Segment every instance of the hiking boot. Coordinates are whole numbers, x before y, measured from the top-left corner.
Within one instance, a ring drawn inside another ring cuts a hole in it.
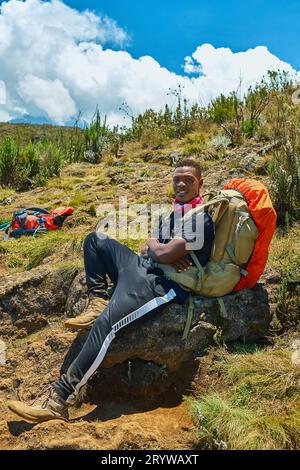
[[[94,296],[89,298],[88,303],[83,313],[76,317],[66,320],[64,324],[67,328],[74,330],[78,330],[90,328],[101,313],[108,304],[109,300]]]
[[[42,391],[40,395],[29,405],[20,401],[8,401],[7,405],[9,409],[27,422],[32,423],[39,423],[45,421],[56,419],[68,421],[68,406],[65,401],[61,399],[52,385],[47,385]]]

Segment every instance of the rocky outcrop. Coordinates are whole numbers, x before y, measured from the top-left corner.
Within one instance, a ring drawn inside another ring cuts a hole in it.
[[[253,289],[243,291],[223,297],[225,308],[221,308],[217,299],[194,297],[195,305],[190,333],[186,341],[182,337],[187,317],[187,305],[182,306],[175,303],[165,308],[135,322],[119,332],[110,347],[100,371],[94,376],[91,389],[98,399],[110,395],[127,394],[133,396],[148,397],[162,395],[171,390],[179,396],[190,382],[197,367],[196,359],[203,355],[209,346],[242,338],[254,340],[266,336],[272,315],[272,299],[264,284],[259,284]],[[48,322],[51,315],[77,315],[84,309],[86,294],[86,289],[84,272],[72,268],[56,269],[45,266],[17,275],[0,278],[0,336],[21,337],[43,328]],[[81,333],[76,338],[64,358],[61,372],[64,372],[81,350],[88,333]],[[60,344],[60,333],[57,329],[51,333],[49,329],[51,344]],[[58,351],[66,351],[69,345],[64,339]]]
[[[187,340],[182,339],[187,317],[187,305],[172,304],[163,310],[141,319],[119,332],[111,345],[101,369],[95,376],[93,380],[93,385],[90,389],[97,399],[112,395],[125,394],[132,396],[157,396],[165,393],[171,389],[180,395],[190,382],[197,367],[195,359],[203,355],[207,348],[215,344],[240,339],[255,340],[266,336],[272,316],[270,305],[272,299],[264,285],[259,284],[253,289],[243,291],[223,297],[225,309],[221,309],[217,299],[194,297],[195,305],[191,329]],[[83,273],[79,273],[75,278],[68,297],[67,306],[69,315],[73,311],[79,313],[83,307],[82,294],[85,290]],[[75,340],[66,357],[62,368],[64,372],[80,351],[88,334],[82,333]]]
[[[13,338],[18,337],[22,337],[35,332],[41,329],[47,325],[49,317],[58,314],[62,314],[64,310],[70,288],[74,278],[77,274],[77,270],[73,268],[67,268],[55,269],[46,265],[18,274],[0,277],[0,336]]]

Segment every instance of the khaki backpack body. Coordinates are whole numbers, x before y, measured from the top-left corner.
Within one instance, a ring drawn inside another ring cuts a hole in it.
[[[209,194],[210,198],[206,203],[191,210],[182,219],[183,224],[196,214],[206,211],[211,215],[214,222],[216,231],[210,258],[208,263],[203,269],[194,251],[188,252],[195,264],[183,272],[178,273],[171,265],[155,263],[164,273],[166,277],[175,281],[183,288],[193,293],[208,297],[220,297],[232,292],[240,280],[242,275],[247,275],[245,268],[251,256],[259,233],[250,213],[242,193],[236,190],[222,190],[216,195]]]

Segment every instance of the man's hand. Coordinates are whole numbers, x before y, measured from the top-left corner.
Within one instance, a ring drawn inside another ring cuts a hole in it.
[[[171,263],[170,265],[179,272],[186,271],[192,264],[191,260],[190,259],[187,255]]]
[[[185,240],[179,237],[176,237],[168,243],[164,244],[153,238],[148,240],[146,243],[149,247],[148,256],[152,258],[155,261],[162,264],[170,264],[175,263],[182,258],[186,257],[187,253],[186,248],[186,244]]]
[[[145,244],[141,249],[141,256],[145,258],[149,257],[148,256],[148,252],[149,248],[147,244]]]

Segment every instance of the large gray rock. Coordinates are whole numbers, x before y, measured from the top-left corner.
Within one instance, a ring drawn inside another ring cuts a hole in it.
[[[187,305],[172,304],[165,308],[150,314],[119,331],[111,345],[100,369],[92,380],[89,398],[95,401],[111,395],[115,397],[119,394],[140,397],[155,397],[172,393],[181,395],[192,379],[197,367],[196,359],[205,354],[207,348],[217,343],[227,342],[241,338],[255,340],[266,336],[272,315],[270,307],[274,299],[270,299],[265,279],[263,284],[259,284],[253,289],[243,291],[223,297],[225,309],[221,309],[217,299],[194,297],[195,305],[190,333],[186,341],[182,337],[187,317]],[[25,336],[45,327],[52,315],[79,315],[84,308],[86,296],[85,272],[74,269],[56,269],[46,265],[24,273],[0,278],[0,336],[13,338]],[[69,349],[63,361],[61,372],[63,373],[80,352],[88,334],[83,332],[78,335]],[[69,348],[68,340],[62,338],[63,332],[59,329],[50,333],[52,346],[62,341],[61,348]]]
[[[217,343],[227,342],[241,338],[247,340],[256,340],[266,336],[272,316],[269,305],[269,296],[266,288],[258,284],[254,289],[246,290],[223,297],[225,309],[221,309],[217,299],[194,297],[195,305],[191,329],[187,340],[182,339],[187,317],[187,305],[182,306],[175,303],[158,312],[152,313],[120,331],[112,343],[100,370],[94,377],[90,390],[95,401],[110,396],[124,395],[145,397],[156,396],[175,391],[179,396],[191,381],[197,366],[195,359],[203,355],[208,347]],[[80,297],[84,290],[84,273],[79,273],[76,277],[70,291],[67,303],[69,315],[73,307],[77,314],[83,307],[83,303]],[[87,333],[80,333],[66,356],[62,369],[64,372],[80,351],[87,337]]]

